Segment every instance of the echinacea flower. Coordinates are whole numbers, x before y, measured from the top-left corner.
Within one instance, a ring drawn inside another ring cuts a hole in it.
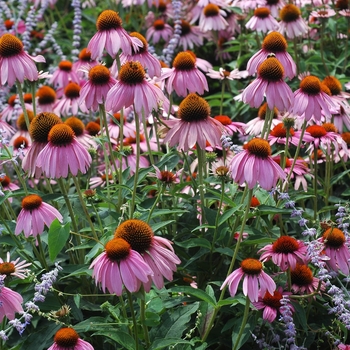
[[[97,144],[95,140],[93,138],[85,129],[84,123],[78,118],[73,116],[68,118],[67,118],[64,123],[70,126],[74,132],[75,136],[77,139],[87,150],[91,148],[96,149],[97,149]]]
[[[99,63],[95,60],[91,60],[91,53],[87,48],[83,48],[80,52],[78,56],[78,60],[73,63],[73,69],[81,79],[83,79],[87,78],[87,74],[84,70],[85,67],[93,67]]]
[[[291,288],[293,292],[298,293],[303,293],[310,294],[314,292],[318,289],[320,280],[313,276],[312,270],[305,264],[301,264],[297,263],[295,269],[291,269],[291,281],[292,285]],[[324,290],[324,282],[322,282],[319,290]]]
[[[180,182],[179,176],[183,171],[183,169],[181,169],[174,173],[170,171],[166,170],[162,170],[162,171],[157,167],[154,164],[153,166],[155,169],[156,173],[154,174],[149,174],[150,177],[154,177],[155,176],[162,184],[167,185],[175,184]]]
[[[21,295],[15,291],[14,291],[9,288],[4,286],[4,276],[1,276],[0,279],[0,321],[1,323],[5,317],[12,321],[15,317],[15,314],[23,312],[22,303],[23,303],[23,299]]]
[[[217,31],[222,30],[224,30],[228,25],[228,24],[224,17],[226,16],[226,12],[224,10],[220,9],[220,7],[214,3],[209,3],[204,7],[200,16],[199,23],[199,27],[201,31],[205,32],[213,30]]]
[[[214,116],[214,119],[220,122],[223,126],[226,132],[231,135],[237,132],[238,132],[241,134],[245,134],[244,128],[245,126],[245,124],[240,122],[236,122],[232,120],[231,119],[229,116],[225,115],[216,115],[218,116]]]
[[[196,62],[194,57],[188,52],[179,52],[173,62],[173,68],[163,68],[163,73],[161,77],[162,80],[167,79],[166,86],[166,90],[170,95],[174,89],[177,95],[185,97],[190,93],[196,92],[201,95],[205,91],[209,91],[207,81],[205,76],[196,66]]]
[[[107,94],[112,87],[116,84],[116,80],[112,77],[108,68],[103,65],[95,65],[88,70],[88,80],[82,87],[80,91],[80,97],[79,104],[83,104],[84,108],[90,109],[95,112],[98,111],[100,105],[104,104]]]
[[[69,82],[73,82],[74,83],[79,84],[80,80],[77,74],[73,69],[73,65],[71,61],[64,60],[59,63],[57,68],[53,73],[49,81],[49,83],[53,85],[56,88],[63,88],[67,86]]]
[[[102,188],[106,186],[107,181],[107,179],[109,184],[114,183],[114,179],[112,174],[107,175],[106,173],[100,173],[100,176],[91,177],[89,183],[90,188],[93,189],[97,187],[102,187]]]
[[[50,350],[94,350],[93,346],[87,342],[81,339],[76,331],[72,328],[62,328],[57,331],[54,337],[54,343],[47,349]]]
[[[250,19],[245,25],[246,28],[251,30],[253,31],[262,32],[266,33],[273,30],[276,30],[279,26],[278,22],[271,16],[270,11],[267,7],[259,7],[254,10],[254,14]]]
[[[340,270],[345,276],[349,275],[350,267],[350,252],[348,244],[344,232],[337,228],[332,227],[326,230],[323,235],[321,239],[325,247],[325,253],[330,259],[326,261],[327,265],[334,271]]]
[[[292,80],[296,74],[296,65],[292,57],[287,51],[288,44],[286,40],[283,35],[278,32],[274,31],[266,36],[263,41],[262,45],[262,49],[253,55],[249,60],[247,64],[247,69],[250,75],[252,75],[256,73],[259,66],[266,58],[270,53],[274,53],[279,62],[282,64],[285,74],[285,76]]]
[[[38,109],[42,112],[49,112],[53,111],[54,105],[56,101],[56,93],[54,89],[53,89],[49,86],[43,85],[38,89],[36,93],[37,103]]]
[[[21,261],[20,262],[20,257],[15,260],[11,260],[10,253],[11,252],[7,252],[7,254],[6,261],[0,258],[0,275],[10,276],[14,276],[24,280],[27,276],[28,269],[25,268],[33,264],[29,263],[28,264],[25,260]]]
[[[131,248],[141,254],[146,264],[151,268],[152,274],[148,274],[149,276],[148,282],[144,283],[145,290],[148,292],[150,289],[152,281],[158,289],[164,288],[164,282],[163,277],[170,281],[173,279],[173,272],[177,270],[176,265],[181,262],[175,253],[171,242],[165,238],[161,237],[155,236],[151,227],[144,221],[135,219],[131,219],[123,222],[116,230],[114,236],[116,238],[122,238],[130,244]]]
[[[92,37],[87,46],[87,48],[91,53],[91,59],[94,60],[102,57],[103,50],[106,49],[107,53],[114,59],[120,49],[126,54],[132,54],[132,49],[136,52],[142,44],[138,38],[132,38],[125,30],[122,26],[122,21],[118,13],[112,10],[104,10],[99,16],[96,23],[97,33]]]
[[[284,144],[285,146],[287,139],[287,130],[283,122],[280,123],[276,125],[275,125],[273,129],[271,130],[269,135],[268,138],[270,145],[272,145],[276,143],[279,144]],[[292,144],[296,146],[298,146],[301,134],[301,131],[296,131],[291,127],[289,130],[288,141],[288,145]],[[305,132],[303,136],[303,141],[308,142],[314,141],[311,135],[307,132]]]
[[[5,190],[14,191],[20,189],[20,187],[13,183],[11,181],[10,177],[7,176],[3,174],[0,174],[0,189]]]
[[[71,115],[75,115],[78,113],[80,100],[80,92],[81,88],[79,84],[70,81],[64,89],[64,95],[55,103],[54,108],[54,112],[58,115],[66,116]],[[87,111],[85,105],[81,103],[79,108],[83,111]]]
[[[281,167],[272,160],[271,153],[271,149],[268,141],[258,138],[254,138],[246,144],[243,151],[234,156],[229,166],[233,180],[240,185],[243,185],[245,181],[251,190],[258,182],[262,188],[266,190],[271,190],[276,184],[279,179],[285,179],[286,175]]]
[[[1,85],[5,85],[6,81],[9,87],[13,86],[13,85],[17,79],[22,84],[26,78],[30,81],[34,81],[38,80],[38,71],[34,62],[45,62],[45,58],[40,55],[34,57],[29,55],[24,51],[22,42],[14,35],[5,33],[7,34],[2,35],[0,39],[0,61],[1,81]]]
[[[199,28],[198,26],[191,25],[190,23],[183,19],[181,21],[181,32],[179,40],[179,46],[182,47],[185,52],[188,48],[189,49],[193,50],[194,46],[201,46],[203,43],[204,34],[203,33]]]
[[[23,231],[25,237],[33,236],[35,237],[43,233],[45,224],[48,228],[56,218],[62,223],[63,218],[61,214],[52,206],[44,202],[40,196],[33,194],[27,196],[23,198],[22,203],[22,209],[18,216],[15,230],[15,234],[18,235]]]
[[[153,25],[149,27],[146,33],[146,37],[147,41],[151,40],[153,44],[159,43],[158,42],[162,39],[166,42],[168,41],[173,33],[173,28],[162,19],[156,19],[153,24]]]
[[[197,143],[201,149],[205,149],[207,140],[213,147],[221,144],[220,138],[222,134],[223,128],[222,124],[218,121],[210,117],[210,106],[204,99],[193,93],[191,93],[179,104],[178,115],[180,119],[167,120],[163,122],[171,129],[167,133],[163,141],[165,143],[169,142],[170,147],[178,144],[178,149],[186,151],[193,147]]]
[[[56,124],[51,129],[48,135],[48,143],[41,151],[37,157],[36,164],[45,174],[48,178],[54,178],[67,177],[69,172],[73,175],[76,176],[79,170],[82,174],[86,173],[90,166],[92,161],[91,157],[87,150],[78,142],[71,127],[65,124]]]
[[[210,68],[206,74],[206,75],[213,79],[226,80],[224,79],[232,80],[245,78],[249,75],[248,71],[239,71],[236,67],[233,71],[228,71],[220,67],[218,72]]]
[[[276,284],[270,276],[263,271],[263,266],[261,262],[257,259],[247,258],[241,262],[241,267],[232,272],[225,280],[222,285],[220,289],[222,290],[228,284],[229,291],[232,298],[236,295],[239,283],[243,277],[243,294],[249,297],[250,301],[257,302],[258,300],[259,291],[263,294],[265,294],[267,290],[271,294],[273,294],[276,288]]]
[[[96,284],[101,283],[102,292],[106,293],[106,289],[111,293],[113,293],[119,296],[122,295],[124,285],[129,292],[137,292],[141,286],[141,282],[146,283],[148,280],[148,276],[153,274],[152,270],[137,251],[124,239],[116,236],[105,245],[105,251],[95,258],[89,268],[94,270],[92,276],[95,280]]]
[[[106,98],[106,109],[112,111],[113,113],[118,112],[124,107],[128,107],[134,104],[134,111],[141,117],[143,111],[146,117],[151,113],[153,109],[158,110],[158,106],[166,99],[161,89],[150,83],[145,78],[145,71],[140,62],[128,61],[120,69],[117,82],[109,91]]]
[[[294,98],[293,93],[289,86],[284,81],[284,70],[282,65],[274,55],[269,57],[258,66],[258,77],[243,90],[242,97],[242,101],[249,104],[252,107],[258,108],[261,104],[264,98],[264,94],[266,97],[266,101],[270,110],[271,110],[275,107],[281,111],[288,110],[293,103]]]
[[[303,18],[302,18],[300,9],[296,5],[292,4],[287,4],[281,9],[280,14],[281,21],[279,23],[279,32],[283,34],[286,33],[286,36],[291,39],[302,36],[308,32],[309,28],[307,24]]]
[[[289,267],[295,269],[297,262],[304,263],[306,259],[307,248],[302,241],[301,241],[289,236],[281,236],[272,244],[267,245],[258,251],[258,253],[262,253],[260,260],[264,262],[269,261],[267,260],[272,259],[273,263],[279,267],[282,271],[286,271]]]

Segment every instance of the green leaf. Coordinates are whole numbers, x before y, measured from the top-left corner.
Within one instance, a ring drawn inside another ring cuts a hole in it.
[[[219,222],[219,226],[231,217],[232,217],[232,215],[239,209],[238,205],[237,207],[235,207],[225,211],[221,216],[220,214]]]
[[[107,337],[111,339],[117,343],[123,346],[123,349],[132,350],[136,349],[134,340],[128,333],[118,330],[114,330],[112,331],[104,331],[95,333],[91,336],[98,336]]]
[[[195,239],[191,239],[181,242],[176,242],[176,245],[186,248],[199,247],[203,247],[209,249],[211,249],[211,244],[207,239],[201,238],[193,238]]]
[[[210,304],[214,306],[216,305],[216,301],[209,295],[205,292],[199,289],[197,289],[187,286],[177,286],[170,289],[170,292],[179,293],[188,294],[201,300],[205,301]]]
[[[275,214],[289,214],[291,213],[291,209],[287,209],[279,208],[274,207],[265,205],[260,205],[256,213],[260,215]]]
[[[203,336],[211,325],[210,321],[215,311],[215,307],[212,305],[204,301],[200,303],[200,307],[199,309],[202,315],[203,315],[200,319],[200,321],[198,327],[199,332],[201,336]],[[206,288],[206,292],[208,296],[209,296],[215,300],[215,294],[213,289],[209,284]]]
[[[55,260],[57,256],[65,245],[69,237],[70,231],[70,222],[65,223],[67,224],[61,225],[57,218],[52,222],[52,223],[49,229],[48,235],[48,239],[49,255],[51,261]]]
[[[150,350],[158,350],[162,349],[167,348],[171,345],[183,344],[187,344],[189,345],[192,343],[190,342],[185,340],[174,338],[169,338],[165,339],[155,339],[152,345],[149,349]]]

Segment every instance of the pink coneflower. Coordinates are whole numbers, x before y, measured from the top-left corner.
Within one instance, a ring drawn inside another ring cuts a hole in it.
[[[6,122],[7,121],[2,120],[2,116],[0,113],[0,131],[2,138],[6,139],[10,139],[16,132],[16,130],[10,125]]]
[[[100,176],[92,177],[90,178],[89,185],[90,188],[93,189],[97,187],[105,187],[107,183],[107,177],[108,179],[108,183],[112,184],[114,183],[114,179],[112,174],[107,175],[106,173],[100,173]]]
[[[102,57],[103,50],[106,49],[107,53],[114,59],[120,49],[126,54],[131,54],[132,50],[137,51],[142,44],[139,39],[130,37],[129,35],[122,26],[122,20],[117,12],[110,10],[104,10],[99,16],[97,20],[96,25],[98,31],[91,39],[88,44],[87,48],[91,53],[91,59],[94,60]]]
[[[168,142],[171,147],[178,143],[178,149],[186,151],[193,147],[197,143],[201,149],[205,149],[207,140],[213,147],[221,144],[220,138],[221,138],[223,127],[221,123],[210,117],[210,106],[204,99],[193,93],[191,93],[179,104],[178,115],[180,119],[166,120],[165,123],[170,129],[164,139],[164,143]]]
[[[23,83],[25,79],[32,81],[38,80],[38,71],[34,62],[45,62],[45,58],[43,56],[39,55],[35,57],[29,55],[24,51],[22,42],[18,38],[11,34],[3,34],[0,39],[0,60],[1,82],[2,85],[8,84],[10,88],[15,82],[17,80],[21,83]]]
[[[209,91],[207,81],[203,73],[199,71],[196,66],[194,57],[190,53],[186,52],[180,52],[175,58],[173,62],[173,68],[163,68],[162,80],[167,79],[166,88],[168,93],[171,94],[174,89],[177,95],[185,97],[190,93],[197,92],[198,94],[202,94],[206,91]]]
[[[132,32],[129,36],[137,38],[142,42],[143,46],[139,48],[138,52],[131,51],[133,53],[129,55],[122,53],[120,56],[120,61],[122,65],[128,61],[137,61],[141,63],[147,72],[148,76],[152,79],[154,76],[161,77],[161,66],[159,60],[148,52],[148,45],[147,41],[144,36],[137,32]]]
[[[314,76],[305,76],[300,83],[300,88],[294,92],[294,103],[291,107],[291,112],[305,118],[308,122],[312,117],[315,121],[320,121],[323,116],[330,118],[332,113],[331,109],[336,107],[332,100],[330,96],[323,92],[320,80]]]
[[[18,97],[16,94],[9,96],[6,107],[1,111],[1,114],[2,118],[8,122],[10,122],[18,117],[21,112],[22,114],[22,111]],[[26,109],[30,109],[29,106],[26,106]]]
[[[275,106],[280,111],[288,110],[293,103],[294,97],[293,93],[289,86],[284,81],[284,70],[282,65],[273,53],[273,57],[269,57],[258,66],[258,77],[250,84],[245,88],[242,94],[242,101],[249,104],[252,107],[258,108],[261,104],[264,98],[264,94],[266,97],[266,101],[270,110],[272,110]]]
[[[21,261],[20,262],[20,258],[11,261],[10,254],[10,252],[7,252],[7,256],[6,261],[0,258],[0,273],[1,275],[10,276],[15,276],[21,279],[25,279],[26,278],[28,273],[28,269],[25,268],[33,264],[29,263],[28,264],[25,260]]]
[[[258,253],[262,253],[260,259],[263,263],[271,259],[272,259],[273,263],[279,267],[282,271],[286,271],[289,268],[295,269],[297,262],[301,263],[305,263],[306,261],[307,248],[302,241],[296,239],[292,237],[286,236],[281,236],[272,244],[267,245],[258,251]]]
[[[180,180],[179,176],[182,174],[183,170],[184,169],[181,169],[174,173],[174,172],[169,171],[166,169],[161,171],[159,168],[154,165],[152,166],[154,167],[156,172],[155,174],[149,173],[149,176],[152,177],[156,177],[162,184],[167,185],[175,184],[180,182]]]
[[[265,0],[265,3],[266,4],[262,5],[270,9],[271,15],[276,18],[279,16],[279,10],[285,6],[285,4],[284,0]]]
[[[241,134],[245,134],[244,128],[245,124],[240,122],[236,122],[232,121],[230,117],[226,115],[218,115],[214,117],[214,119],[220,122],[224,127],[226,132],[231,135],[238,132]]]
[[[220,67],[218,72],[212,69],[208,69],[208,71],[206,75],[213,79],[226,80],[224,79],[232,80],[245,78],[249,75],[248,71],[239,71],[236,67],[233,71],[228,71]]]
[[[116,84],[116,80],[112,77],[108,68],[103,65],[96,65],[88,70],[88,80],[82,87],[80,91],[80,95],[79,104],[85,108],[90,109],[95,112],[99,110],[99,105],[104,104],[107,94],[112,87]]]
[[[254,14],[250,19],[245,25],[246,28],[251,30],[254,31],[266,33],[270,31],[272,31],[278,29],[279,25],[277,21],[271,16],[270,11],[267,7],[259,7],[254,10]]]
[[[153,274],[148,274],[149,278],[148,282],[144,284],[146,291],[149,291],[151,286],[152,281],[158,289],[164,288],[164,282],[163,277],[170,281],[173,279],[173,272],[177,271],[176,265],[181,262],[174,252],[171,242],[163,237],[154,236],[153,230],[147,223],[140,220],[131,219],[122,223],[116,230],[114,236],[116,238],[121,238],[128,242],[133,250],[135,250],[141,254],[146,264],[150,266]]]
[[[213,68],[212,64],[208,61],[198,57],[196,55],[193,51],[189,50],[187,50],[186,53],[189,53],[195,60],[195,64],[197,68],[206,73],[207,72],[211,69]]]
[[[74,117],[67,118],[64,123],[70,126],[74,132],[75,136],[80,143],[87,149],[91,148],[96,149],[98,147],[96,142],[93,138],[85,129],[84,123],[78,118],[73,116]]]
[[[271,155],[271,149],[269,144],[266,140],[258,138],[254,138],[245,145],[244,150],[233,157],[230,167],[231,175],[234,181],[241,185],[243,185],[245,181],[251,190],[258,182],[262,188],[266,190],[271,190],[276,184],[279,179],[285,179],[286,175],[281,167],[272,160]]]
[[[240,8],[245,12],[248,12],[249,10],[253,10],[257,8],[258,7],[264,6],[264,0],[233,0],[231,4],[231,6],[236,6]]]
[[[42,112],[35,117],[30,124],[30,134],[33,142],[31,146],[23,159],[22,164],[23,170],[27,171],[30,176],[34,176],[38,177],[41,173],[41,169],[36,165],[36,160],[38,156],[42,149],[46,146],[47,142],[48,135],[52,127],[57,124],[63,122],[56,114],[47,112]]]
[[[87,150],[78,142],[71,127],[65,124],[56,124],[51,129],[48,135],[48,143],[39,154],[36,161],[36,165],[41,168],[47,177],[54,178],[67,177],[69,172],[76,177],[79,171],[84,174],[86,173],[90,166],[92,161],[91,157]]]
[[[57,331],[54,337],[54,344],[49,347],[48,350],[94,350],[93,346],[87,342],[81,339],[76,331],[72,328],[62,328]]]
[[[9,320],[13,320],[15,318],[15,314],[23,312],[23,310],[22,306],[23,300],[22,296],[18,293],[14,291],[9,288],[3,286],[4,281],[3,280],[4,276],[1,276],[0,287],[0,305],[1,303],[0,312],[0,321],[1,323],[6,316]]]
[[[292,285],[291,288],[293,292],[298,293],[303,293],[310,294],[316,291],[319,285],[319,279],[313,276],[311,269],[305,264],[301,264],[297,263],[295,269],[291,269],[291,281]],[[322,282],[320,290],[324,290],[324,282]]]
[[[228,25],[228,24],[224,17],[226,16],[226,12],[223,10],[217,5],[213,3],[210,3],[204,7],[200,16],[199,23],[199,27],[202,32],[205,32],[213,30],[217,31],[225,29]]]
[[[35,237],[43,233],[45,224],[48,228],[56,218],[62,223],[63,218],[61,214],[55,208],[48,204],[42,201],[42,197],[32,194],[34,195],[29,195],[23,198],[22,203],[22,209],[18,216],[15,230],[15,234],[18,235],[23,231],[25,237],[33,236]]]
[[[233,298],[236,294],[237,290],[240,280],[244,277],[243,284],[243,294],[249,297],[250,301],[254,302],[258,302],[258,296],[259,290],[263,295],[267,291],[271,294],[273,294],[276,288],[276,285],[272,278],[263,271],[263,266],[261,262],[256,259],[249,258],[241,261],[241,267],[231,273],[225,280],[222,285],[220,289],[222,289],[228,284],[230,294]]]
[[[280,13],[280,17],[281,21],[279,22],[280,26],[278,31],[283,34],[286,33],[286,36],[291,39],[302,36],[308,32],[309,28],[307,24],[303,18],[302,18],[300,9],[293,4],[287,4],[281,9]]]
[[[260,50],[251,57],[247,64],[247,69],[250,75],[252,75],[256,73],[259,66],[266,58],[270,53],[274,53],[276,57],[282,65],[286,76],[290,79],[294,78],[296,74],[296,65],[292,57],[287,51],[287,42],[283,35],[277,32],[270,32],[265,38],[262,45],[262,49]]]
[[[102,292],[106,293],[106,289],[111,293],[113,293],[119,296],[122,295],[124,285],[129,292],[137,292],[141,286],[141,282],[145,283],[148,282],[148,276],[153,274],[153,271],[143,259],[139,252],[132,248],[131,244],[126,240],[116,236],[105,245],[105,251],[98,256],[90,265],[90,269],[94,268],[92,277],[96,280],[96,284],[101,283]]]
[[[42,112],[49,112],[53,111],[56,100],[56,91],[49,86],[45,86],[45,85],[39,88],[36,93],[37,103],[38,109]]]
[[[272,145],[276,143],[279,144],[286,144],[287,137],[287,131],[285,126],[282,122],[274,126],[269,135],[268,138],[270,145]],[[295,131],[292,127],[289,129],[288,144],[292,144],[296,146],[298,146],[301,134],[301,131]],[[309,142],[313,141],[313,137],[307,132],[305,132],[303,136],[303,141],[308,142]]]
[[[159,88],[145,80],[145,70],[139,62],[129,61],[122,66],[120,70],[117,83],[109,90],[106,99],[106,109],[112,111],[113,113],[118,112],[124,107],[128,107],[134,104],[134,110],[140,117],[143,111],[146,117],[151,113],[153,109],[158,110],[159,105],[166,99],[163,93]]]
[[[188,49],[193,49],[195,45],[196,46],[201,46],[203,43],[204,34],[203,33],[198,26],[194,26],[192,25],[188,22],[182,19],[181,22],[181,32],[179,42],[179,46],[181,47],[182,45],[184,52]]]
[[[99,63],[95,60],[91,60],[91,53],[87,48],[83,48],[80,52],[78,56],[78,60],[73,63],[73,69],[81,79],[83,79],[87,78],[87,76],[88,72],[85,72],[84,69],[86,67],[93,67]]]
[[[340,270],[345,276],[349,275],[350,268],[349,267],[350,253],[349,246],[346,239],[344,232],[337,228],[332,227],[326,230],[320,240],[324,243],[325,249],[324,248],[325,253],[330,259],[326,261],[328,266],[334,271]]]
[[[13,191],[20,189],[20,187],[10,181],[12,180],[7,176],[3,174],[1,174],[0,177],[0,187],[2,190],[6,190]]]
[[[80,110],[87,112],[86,108],[80,99],[80,93],[81,87],[77,84],[73,82],[69,82],[64,89],[64,94],[61,99],[56,102],[54,106],[54,113],[64,116],[73,115],[77,115],[80,106]],[[91,93],[92,99],[94,97]]]
[[[153,44],[157,44],[162,38],[166,43],[169,40],[173,33],[173,28],[162,19],[158,19],[156,20],[155,20],[152,26],[148,28],[147,32],[146,33],[146,40],[149,41],[151,40]]]
[[[264,294],[259,291],[259,297],[257,302],[252,303],[256,309],[261,310],[263,309],[263,316],[262,314],[263,319],[271,323],[276,319],[279,310],[282,305],[280,301],[283,297],[283,295],[288,295],[292,293],[287,292],[283,292],[282,286],[277,288],[272,295],[267,290]]]
[[[338,347],[339,350],[350,350],[350,345],[343,344],[339,344]]]
[[[29,142],[29,146],[31,142],[31,141],[29,132],[27,126],[26,119],[25,121],[24,113],[21,113],[18,118],[16,122],[17,130],[10,140],[10,145],[13,145],[14,140],[20,136],[25,137]],[[34,114],[32,111],[28,110],[25,112],[27,112],[29,123],[34,119]]]
[[[336,13],[333,9],[329,8],[323,8],[321,9],[312,11],[310,14],[311,17],[317,18],[321,20],[326,19],[327,19],[336,15]]]
[[[54,72],[49,81],[49,83],[53,85],[56,88],[63,88],[67,86],[69,82],[73,82],[77,84],[79,84],[80,80],[76,72],[72,69],[73,65],[71,61],[64,60],[59,63],[57,68]]]

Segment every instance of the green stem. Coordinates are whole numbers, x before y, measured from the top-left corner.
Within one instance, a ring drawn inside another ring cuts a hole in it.
[[[134,308],[133,305],[132,295],[127,289],[126,291],[127,293],[129,306],[132,318],[133,324],[133,332],[135,340],[135,350],[138,350],[139,348],[139,343],[138,334],[137,325]]]
[[[36,115],[36,102],[35,98],[36,90],[36,82],[34,81],[32,82],[31,83],[31,89],[32,99],[33,113],[35,117]]]
[[[221,96],[221,100],[219,114],[222,115],[223,111],[223,103],[224,99],[225,85],[225,80],[222,81]]]
[[[20,102],[23,112],[26,125],[28,131],[29,131],[30,125],[29,117],[28,115],[27,108],[26,110],[24,99],[23,92],[21,84],[17,79],[16,81],[16,85],[18,90],[18,94]]]
[[[324,50],[323,45],[325,24],[325,22],[321,17],[321,24],[320,41],[320,49],[321,59],[325,70],[328,76],[329,74],[330,76],[329,70],[324,58]]]
[[[156,197],[155,201],[152,206],[148,215],[147,221],[145,222],[149,223],[151,219],[152,214],[154,210],[159,202],[163,192],[163,187],[161,184],[161,188]]]
[[[297,48],[297,39],[295,36],[293,39],[294,55],[297,71],[297,76],[300,72],[300,66],[299,55],[300,55]]]
[[[146,317],[145,313],[146,309],[145,294],[144,288],[142,286],[143,298],[141,299],[140,314],[140,319],[142,324],[144,336],[144,339],[146,343],[146,347],[147,349],[150,345],[150,342],[148,328],[146,324]]]
[[[238,348],[241,337],[242,337],[245,326],[246,325],[249,313],[250,305],[250,300],[248,296],[246,296],[246,301],[243,318],[239,333],[238,334],[237,339],[233,347],[233,350],[239,349]]]
[[[318,157],[317,150],[318,149],[314,148],[314,170],[313,168],[314,177],[313,181],[314,193],[315,198],[314,199],[314,220],[318,219],[317,218],[317,197],[318,193],[317,192],[318,178],[317,174],[318,168]]]
[[[142,108],[142,119],[144,130],[144,134],[146,141],[148,152],[148,153],[150,160],[151,165],[153,165],[155,164],[153,155],[152,150],[150,144],[149,135],[147,131],[147,124],[146,119],[144,114],[144,110]]]
[[[263,129],[260,137],[267,140],[270,130],[272,124],[272,120],[274,115],[274,109],[270,110],[269,107],[267,107],[265,115],[265,117]]]
[[[204,180],[203,176],[205,169],[205,151],[201,149],[197,142],[196,144],[198,163],[198,171],[197,176],[198,174],[199,187],[198,185],[200,196],[200,202],[201,210],[202,224],[206,224],[205,213],[205,207],[204,186]]]

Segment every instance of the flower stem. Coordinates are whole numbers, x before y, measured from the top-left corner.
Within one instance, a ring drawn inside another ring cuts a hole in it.
[[[313,182],[314,190],[314,197],[315,195],[314,202],[314,220],[318,219],[317,218],[317,194],[318,196],[317,190],[318,178],[317,174],[318,168],[318,157],[317,150],[318,149],[314,148],[314,170],[313,168],[314,176]]]
[[[270,110],[269,107],[267,107],[265,115],[265,117],[263,129],[260,137],[267,140],[271,127],[274,114],[274,109]]]
[[[145,313],[146,307],[145,296],[146,298],[145,292],[143,286],[142,289],[143,297],[141,300],[140,313],[140,317],[143,329],[144,337],[145,342],[146,344],[145,348],[148,348],[150,346],[150,342],[148,328],[145,322],[146,321],[146,317]]]
[[[159,202],[163,192],[163,186],[162,184],[161,189],[158,193],[154,203],[153,204],[149,212],[148,217],[146,222],[149,223],[151,219],[152,214],[154,210]]]
[[[205,216],[205,212],[204,185],[204,180],[203,176],[205,168],[205,151],[201,149],[197,142],[196,144],[198,163],[198,176],[199,184],[200,202],[201,210],[202,224],[206,224]]]
[[[132,295],[127,289],[126,291],[127,293],[129,306],[132,318],[133,324],[135,344],[135,350],[138,350],[139,348],[139,343],[138,334],[137,325],[134,308],[133,305]]]
[[[17,79],[16,81],[16,85],[18,90],[18,94],[20,102],[23,112],[26,125],[28,131],[29,133],[30,123],[29,118],[25,104],[24,99],[23,92],[21,84]]]
[[[241,337],[242,337],[245,326],[246,325],[249,313],[250,305],[250,300],[247,294],[246,299],[246,301],[243,318],[239,333],[238,334],[237,339],[233,347],[233,350],[239,349],[238,348]]]

